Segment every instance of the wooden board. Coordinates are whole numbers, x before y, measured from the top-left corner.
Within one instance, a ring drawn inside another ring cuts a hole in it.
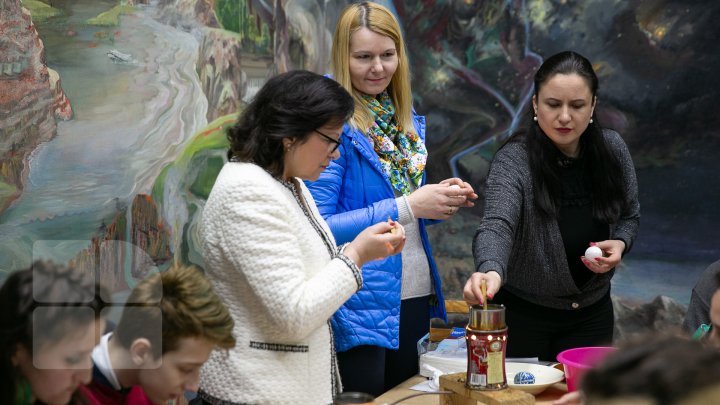
[[[440,376],[440,390],[452,391],[455,394],[447,395],[443,395],[440,400],[440,405],[477,405],[481,404],[488,405],[535,405],[535,397],[528,393],[510,388],[494,391],[471,390],[465,386],[466,376],[465,371],[460,373],[448,374]]]

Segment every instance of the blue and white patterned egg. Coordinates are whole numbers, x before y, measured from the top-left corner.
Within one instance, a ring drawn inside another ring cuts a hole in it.
[[[516,373],[514,377],[514,383],[517,384],[534,384],[535,382],[535,377],[532,373],[524,371],[519,371],[521,372]]]

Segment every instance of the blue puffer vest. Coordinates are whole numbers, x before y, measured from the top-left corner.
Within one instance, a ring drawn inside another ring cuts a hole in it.
[[[341,135],[340,159],[332,161],[316,182],[305,182],[316,201],[320,214],[325,218],[339,245],[351,241],[366,227],[388,219],[398,220],[398,212],[392,186],[380,163],[372,145],[362,132],[346,124]],[[371,345],[394,349],[399,348],[399,324],[401,293],[402,253],[388,258],[367,263],[363,268],[363,288],[355,294],[336,312],[331,321],[334,333],[337,351],[344,351],[359,345]],[[422,241],[429,263],[437,300],[430,308],[430,316],[447,319],[444,304],[440,279],[427,236],[425,220],[419,219],[419,227]],[[421,139],[425,141],[425,118],[414,114],[415,127]]]

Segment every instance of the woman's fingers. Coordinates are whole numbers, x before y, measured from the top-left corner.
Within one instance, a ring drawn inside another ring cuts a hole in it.
[[[488,300],[492,299],[497,292],[498,292],[501,285],[501,279],[499,274],[493,270],[487,273],[481,273],[479,272],[473,273],[467,281],[463,290],[463,297],[469,305],[483,304],[483,297],[481,285],[483,278],[486,282],[486,289]]]
[[[598,242],[590,242],[590,246],[596,246],[602,251],[603,255],[602,257],[589,258],[581,255],[581,259],[583,263],[587,268],[596,273],[605,273],[616,267],[620,262],[622,258],[622,254],[625,248],[625,243],[621,240],[606,240]]]

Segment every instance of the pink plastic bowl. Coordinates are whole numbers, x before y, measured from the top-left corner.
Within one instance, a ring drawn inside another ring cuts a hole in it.
[[[565,350],[557,355],[557,360],[563,364],[569,393],[575,391],[578,387],[581,379],[584,373],[604,359],[609,354],[616,349],[612,347],[582,347]]]

